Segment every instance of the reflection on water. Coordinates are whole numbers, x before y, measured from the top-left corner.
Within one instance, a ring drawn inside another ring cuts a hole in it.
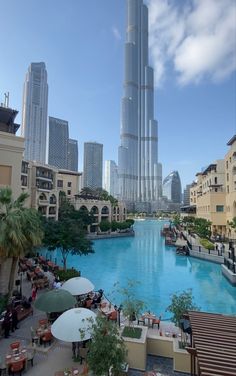
[[[99,240],[94,242],[95,253],[85,256],[68,256],[68,267],[73,266],[81,271],[82,275],[90,279],[95,285],[96,289],[103,288],[108,295],[114,290],[114,284],[119,281],[121,286],[125,286],[127,279],[135,280],[140,282],[136,289],[137,296],[144,301],[149,309],[157,314],[163,314],[167,319],[170,315],[164,311],[170,302],[170,295],[176,291],[180,292],[188,288],[192,288],[195,302],[204,311],[224,313],[232,314],[236,314],[236,288],[230,285],[226,279],[222,276],[220,265],[184,256],[175,255],[175,248],[165,246],[164,240],[160,235],[160,230],[164,222],[152,221],[144,221],[135,223],[135,237],[132,238],[110,239]],[[115,303],[119,304],[121,297],[116,292],[111,295]],[[59,262],[61,254],[54,252],[53,256]]]

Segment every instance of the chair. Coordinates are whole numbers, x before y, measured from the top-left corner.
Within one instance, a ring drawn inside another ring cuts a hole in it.
[[[13,350],[19,350],[20,346],[20,342],[14,342],[10,344],[10,348]]]
[[[10,365],[9,370],[9,375],[13,375],[17,373],[19,373],[20,376],[22,375],[22,371],[24,370],[24,361],[22,360],[17,361],[19,362],[15,362]]]
[[[145,325],[145,319],[142,315],[140,318],[139,317],[137,322],[139,326],[140,323],[142,323],[142,325]]]
[[[52,342],[53,337],[51,332],[47,332],[41,337],[41,341],[44,345],[45,348],[46,346],[46,345],[48,342],[50,346],[51,344],[51,340]]]
[[[118,317],[117,312],[116,310],[112,311],[108,316],[108,320],[115,321],[117,321],[117,315]]]
[[[39,320],[39,324],[42,328],[43,327],[47,326],[48,323],[48,319],[41,319]]]
[[[79,350],[79,354],[78,354],[80,358],[80,363],[81,365],[84,359],[86,362],[87,358],[87,354],[89,350],[88,348],[80,347]]]
[[[152,328],[154,328],[154,325],[157,325],[159,330],[160,328],[161,315],[160,317],[152,320]]]
[[[93,305],[93,300],[91,299],[87,300],[85,302],[85,308],[90,309],[91,309],[92,303]]]

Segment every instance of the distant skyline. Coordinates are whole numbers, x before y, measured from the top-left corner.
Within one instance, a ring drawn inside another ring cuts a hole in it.
[[[99,8],[96,0],[41,0],[40,3],[29,0],[0,0],[1,18],[1,47],[2,55],[0,61],[0,102],[4,102],[4,92],[10,92],[10,106],[20,111],[15,121],[22,124],[22,108],[23,86],[27,69],[31,62],[45,62],[48,75],[49,98],[48,103],[48,115],[67,120],[69,124],[70,137],[79,141],[79,170],[83,169],[83,142],[94,141],[103,144],[103,160],[118,160],[118,147],[120,143],[120,128],[121,100],[123,93],[123,83],[126,0],[99,0]],[[180,2],[175,0],[150,0],[144,1],[149,7],[150,23],[149,27],[150,63],[154,68],[156,88],[155,93],[155,118],[158,122],[159,146],[158,160],[163,164],[163,179],[174,169],[179,172],[183,188],[195,179],[195,174],[204,167],[218,159],[222,159],[228,150],[226,143],[236,132],[236,2],[232,0],[184,0]]]

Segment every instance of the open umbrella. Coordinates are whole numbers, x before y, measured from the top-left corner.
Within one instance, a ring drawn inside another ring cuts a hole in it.
[[[61,312],[66,310],[75,306],[76,302],[75,298],[72,294],[65,290],[60,289],[57,289],[46,292],[38,297],[34,304],[35,308],[36,308],[44,312],[49,312],[47,313],[56,312]]]
[[[61,289],[67,290],[68,291],[73,295],[75,296],[80,295],[87,294],[92,291],[94,290],[94,286],[91,281],[83,277],[75,277],[68,280],[62,285]]]
[[[63,341],[70,342],[77,342],[86,340],[91,338],[92,324],[95,321],[96,315],[93,311],[83,308],[74,308],[65,312],[52,324],[51,329],[53,336]]]

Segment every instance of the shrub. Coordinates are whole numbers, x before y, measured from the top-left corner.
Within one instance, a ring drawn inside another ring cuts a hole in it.
[[[55,272],[55,274],[58,278],[59,276],[60,281],[67,281],[67,280],[75,277],[79,277],[80,276],[80,272],[75,269],[67,269],[66,271],[64,270],[59,270]]]
[[[207,239],[200,239],[200,243],[205,249],[210,250],[214,250],[214,244]]]
[[[102,220],[99,224],[99,227],[102,232],[104,232],[110,230],[111,226],[111,223],[109,221],[105,220],[103,222]]]

